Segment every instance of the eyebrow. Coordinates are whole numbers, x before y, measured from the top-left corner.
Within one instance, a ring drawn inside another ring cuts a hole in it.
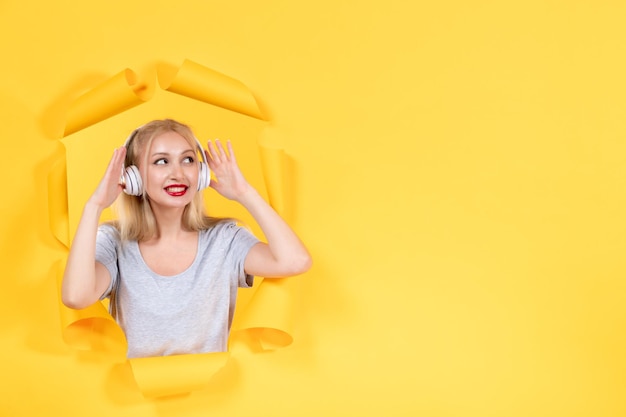
[[[151,157],[160,156],[169,156],[173,154],[166,152],[157,152],[152,154],[151,153]],[[195,151],[192,149],[188,149],[178,154],[179,155],[185,155],[189,153],[195,154]]]

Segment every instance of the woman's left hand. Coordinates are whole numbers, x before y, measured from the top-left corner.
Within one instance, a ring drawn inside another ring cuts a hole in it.
[[[210,186],[223,196],[239,203],[249,212],[260,227],[268,243],[259,242],[252,247],[246,256],[244,263],[244,269],[248,274],[266,277],[285,277],[303,273],[310,268],[311,258],[306,248],[292,229],[244,178],[238,166],[230,141],[227,142],[228,153],[217,139],[214,143],[208,142],[207,162],[217,181],[211,181]]]
[[[210,186],[227,199],[238,201],[252,188],[246,180],[238,166],[231,142],[227,140],[227,151],[224,147],[220,140],[216,139],[214,144],[210,139],[207,144],[207,163],[210,169],[214,174],[215,180],[211,179]]]

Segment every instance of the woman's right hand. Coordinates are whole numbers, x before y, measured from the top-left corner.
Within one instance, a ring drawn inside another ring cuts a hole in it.
[[[88,202],[97,206],[101,210],[111,206],[122,191],[124,187],[120,182],[124,161],[126,154],[126,147],[123,146],[115,150],[104,175],[95,191],[92,195]]]
[[[111,277],[106,267],[95,260],[97,233],[100,216],[103,210],[110,206],[123,190],[120,179],[126,153],[126,147],[120,147],[115,150],[103,177],[92,195],[86,203],[73,239],[65,268],[62,286],[62,302],[70,308],[79,309],[85,308],[94,303],[99,299],[110,284]]]

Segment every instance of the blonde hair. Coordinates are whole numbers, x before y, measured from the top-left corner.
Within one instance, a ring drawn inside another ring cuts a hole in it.
[[[152,210],[149,199],[144,189],[143,196],[133,196],[123,193],[118,197],[117,204],[118,220],[112,223],[118,228],[122,241],[132,240],[139,241],[144,241],[156,236],[158,231],[156,219]],[[196,150],[198,142],[189,126],[171,119],[152,121],[135,130],[132,134],[127,144],[127,151],[124,166],[139,165],[139,157],[147,158],[145,150],[149,148],[155,137],[167,132],[175,132],[181,135]],[[208,229],[223,221],[232,221],[233,219],[211,217],[206,214],[202,192],[197,192],[193,199],[184,209],[182,217],[182,226],[191,231],[199,231]]]

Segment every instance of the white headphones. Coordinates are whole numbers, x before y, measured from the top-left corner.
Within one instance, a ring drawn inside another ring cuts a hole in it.
[[[141,196],[143,193],[143,182],[138,168],[134,165],[131,165],[123,168],[123,173],[121,181],[124,186],[124,192],[129,195],[136,196]],[[199,163],[198,183],[197,190],[199,191],[208,187],[210,183],[210,171],[206,162],[204,150],[198,139],[194,137],[197,146],[197,150],[200,154],[203,161]],[[142,126],[133,131],[125,141],[124,146],[128,149],[130,143],[138,133]]]

